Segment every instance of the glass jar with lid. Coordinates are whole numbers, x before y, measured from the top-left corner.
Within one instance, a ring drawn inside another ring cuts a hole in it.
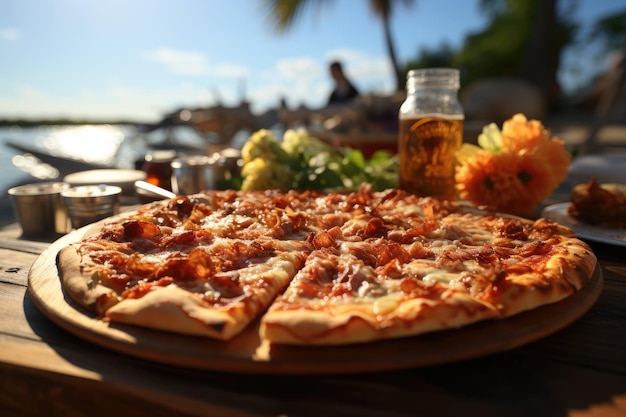
[[[455,180],[455,152],[461,147],[463,140],[464,111],[458,99],[458,91],[460,87],[460,77],[458,69],[448,68],[428,68],[411,70],[407,75],[407,96],[399,111],[399,135],[398,150],[400,159],[399,176],[399,188],[421,196],[431,196],[442,199],[452,200],[456,199]]]

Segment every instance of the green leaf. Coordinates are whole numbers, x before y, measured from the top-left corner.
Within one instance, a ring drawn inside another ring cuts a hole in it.
[[[272,163],[267,165],[265,169],[270,169],[277,164],[287,168],[288,172],[279,175],[283,185],[288,188],[303,190],[309,189],[314,190],[334,190],[356,189],[360,184],[367,182],[371,183],[374,189],[379,190],[397,186],[398,157],[387,151],[377,151],[368,161],[360,150],[347,147],[339,149],[333,148],[317,138],[310,136],[304,131],[287,131],[284,136],[282,144],[271,141],[268,146]]]
[[[379,150],[374,153],[368,162],[368,165],[375,167],[380,166],[386,166],[390,163],[389,162],[393,157],[391,153],[387,151],[381,151]]]
[[[364,170],[366,166],[366,162],[360,150],[350,150],[344,157],[341,163],[341,170],[343,174],[347,177],[352,179],[359,176],[363,175]]]

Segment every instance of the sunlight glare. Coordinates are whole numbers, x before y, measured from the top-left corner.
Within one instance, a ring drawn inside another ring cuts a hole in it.
[[[116,154],[124,138],[123,132],[117,127],[109,125],[86,125],[82,126],[75,126],[56,128],[42,140],[42,146],[49,151],[52,155],[61,156],[82,160],[92,163],[96,163],[108,165],[114,161]]]

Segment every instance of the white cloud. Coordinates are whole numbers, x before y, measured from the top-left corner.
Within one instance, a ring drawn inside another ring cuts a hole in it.
[[[211,67],[211,69],[207,75],[214,75],[224,77],[234,77],[239,78],[248,76],[249,72],[247,68],[239,65],[231,64],[221,64]]]
[[[302,104],[313,107],[319,107],[325,100],[326,91],[320,96],[319,83],[325,84],[330,89],[330,80],[327,80],[327,73],[321,60],[309,56],[283,58],[276,61],[271,70],[262,71],[259,78],[255,80],[250,97],[254,105],[254,109],[264,110],[277,107],[281,98],[285,99],[290,106],[298,106]]]
[[[248,72],[245,67],[229,63],[217,64],[211,63],[207,56],[200,52],[178,50],[168,47],[160,47],[155,50],[147,52],[145,55],[147,59],[161,63],[174,73],[183,75],[206,76],[239,77],[246,76]]]
[[[298,58],[287,58],[279,60],[275,65],[278,75],[285,79],[292,80],[298,80],[318,78],[322,74],[323,70],[318,61],[311,57],[300,57]]]
[[[201,53],[181,51],[166,47],[161,47],[156,50],[148,53],[147,57],[152,60],[163,64],[175,73],[187,75],[205,75],[209,70],[209,66],[207,57]]]
[[[17,29],[9,27],[5,27],[7,28],[0,28],[0,40],[7,41],[12,41],[16,40],[20,38],[20,33]]]

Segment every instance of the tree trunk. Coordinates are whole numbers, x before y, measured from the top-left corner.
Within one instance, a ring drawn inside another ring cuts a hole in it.
[[[557,0],[539,0],[537,4],[537,8],[526,50],[520,69],[520,76],[535,85],[543,91],[547,105],[551,108],[555,105],[560,94],[560,87],[557,79],[557,75],[560,59],[560,49],[556,32],[557,28],[556,7]]]
[[[396,91],[401,91],[405,89],[405,83],[404,76],[399,69],[399,65],[397,61],[394,44],[392,38],[389,21],[389,17],[390,16],[386,15],[381,16],[383,22],[383,26],[386,45],[388,54],[393,68],[396,85]]]

